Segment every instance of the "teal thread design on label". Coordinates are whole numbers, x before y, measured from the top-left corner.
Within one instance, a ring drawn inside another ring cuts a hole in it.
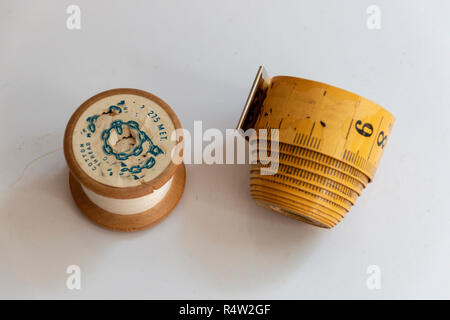
[[[128,160],[132,156],[136,157],[142,154],[143,150],[143,144],[148,141],[149,147],[146,153],[155,156],[157,156],[164,153],[161,148],[154,144],[144,131],[140,130],[138,123],[132,120],[125,122],[121,120],[114,120],[111,124],[109,129],[104,130],[102,134],[103,146],[103,150],[105,154],[114,156],[118,160]],[[137,131],[138,144],[128,153],[124,152],[116,153],[108,142],[112,130],[115,130],[118,135],[123,134],[123,126],[127,126],[131,130]],[[133,174],[141,173],[145,169],[151,169],[155,165],[156,161],[154,157],[150,157],[143,165],[137,165],[127,168],[125,163],[121,162],[122,167],[121,172],[125,172],[128,171]]]
[[[96,129],[96,128],[95,124],[98,119],[99,115],[96,115],[89,117],[85,120],[88,122],[88,128],[91,133],[95,133]],[[103,114],[114,113],[116,110],[119,114],[122,113],[122,109],[119,107],[115,105],[111,105],[108,110],[108,111]],[[125,101],[123,100],[116,104],[119,105],[124,105]]]
[[[112,104],[109,108],[109,111],[107,112],[111,112],[118,111],[120,113],[122,113],[122,109],[120,107],[113,105]],[[118,105],[122,104],[123,106],[124,101],[122,101],[118,103]]]
[[[86,121],[88,122],[88,128],[91,133],[95,133],[96,128],[95,125],[96,120],[97,122],[98,116],[99,115],[93,115],[95,116],[88,117]]]
[[[176,143],[168,139],[174,128],[173,124],[165,111],[156,102],[137,96],[125,94],[105,98],[94,103],[80,118],[75,130],[77,134],[73,137],[74,149],[78,150],[76,157],[78,162],[89,176],[98,181],[107,185],[122,187],[129,187],[139,185],[144,182],[150,181],[159,175],[170,163],[171,159],[166,150],[171,150]]]

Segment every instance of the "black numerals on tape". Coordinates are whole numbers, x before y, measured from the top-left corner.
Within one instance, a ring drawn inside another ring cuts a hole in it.
[[[388,137],[388,136],[384,134],[384,131],[381,131],[378,136],[377,141],[377,145],[381,147],[383,149],[385,147]]]
[[[369,123],[362,124],[362,122],[363,121],[359,120],[355,123],[355,128],[358,133],[365,137],[370,137],[373,133],[373,125]]]
[[[361,120],[358,120],[355,124],[355,128],[358,133],[365,137],[369,137],[372,136],[373,132],[373,125],[370,123],[365,123],[363,124]],[[381,131],[378,135],[377,140],[377,145],[383,149],[385,146],[387,142],[388,136],[383,132],[385,131]]]

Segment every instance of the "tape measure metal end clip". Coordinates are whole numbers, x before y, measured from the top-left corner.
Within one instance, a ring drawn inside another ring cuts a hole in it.
[[[268,90],[271,80],[263,66],[260,66],[257,73],[247,100],[239,121],[237,127],[238,131],[240,129],[244,131],[250,128],[254,128],[259,112],[260,111]]]

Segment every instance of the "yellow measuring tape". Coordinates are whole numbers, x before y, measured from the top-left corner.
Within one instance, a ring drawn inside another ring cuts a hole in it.
[[[390,134],[395,119],[392,114],[373,102],[358,95],[323,83],[299,78],[286,76],[268,77],[263,67],[260,66],[238,126],[238,130],[256,129],[279,130],[277,157],[272,154],[265,159],[263,156],[270,153],[272,141],[269,135],[265,144],[258,143],[261,137],[257,134],[249,139],[249,143],[255,147],[253,151],[262,163],[252,164],[250,178],[251,194],[257,203],[283,214],[318,226],[330,228],[337,224],[350,209],[366,185],[372,180]],[[278,169],[274,171],[261,160],[273,161],[274,157],[278,163]]]

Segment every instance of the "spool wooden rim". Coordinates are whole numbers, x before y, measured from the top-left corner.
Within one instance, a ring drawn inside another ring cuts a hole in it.
[[[146,98],[154,102],[167,113],[174,126],[175,130],[182,128],[179,120],[175,113],[168,104],[158,97],[148,92],[141,90],[129,88],[120,88],[104,91],[95,95],[84,102],[80,106],[71,117],[66,128],[64,138],[64,153],[67,164],[73,177],[77,182],[96,193],[110,198],[121,199],[130,199],[142,197],[151,193],[155,190],[160,188],[172,177],[179,166],[172,161],[169,164],[159,175],[150,181],[144,182],[137,186],[121,187],[116,187],[104,184],[91,178],[80,166],[75,157],[73,146],[73,135],[75,127],[83,113],[91,106],[98,101],[109,96],[124,94],[130,94]],[[178,137],[177,143],[183,143],[183,137],[181,133]]]
[[[76,204],[83,213],[92,221],[98,225],[112,230],[126,232],[132,232],[142,230],[160,222],[168,216],[178,204],[184,191],[186,175],[186,171],[183,163],[176,167],[171,186],[165,197],[153,207],[141,213],[129,215],[124,215],[111,213],[99,207],[90,200],[83,190],[80,184],[75,178],[72,173],[69,173],[69,179],[70,189]]]

